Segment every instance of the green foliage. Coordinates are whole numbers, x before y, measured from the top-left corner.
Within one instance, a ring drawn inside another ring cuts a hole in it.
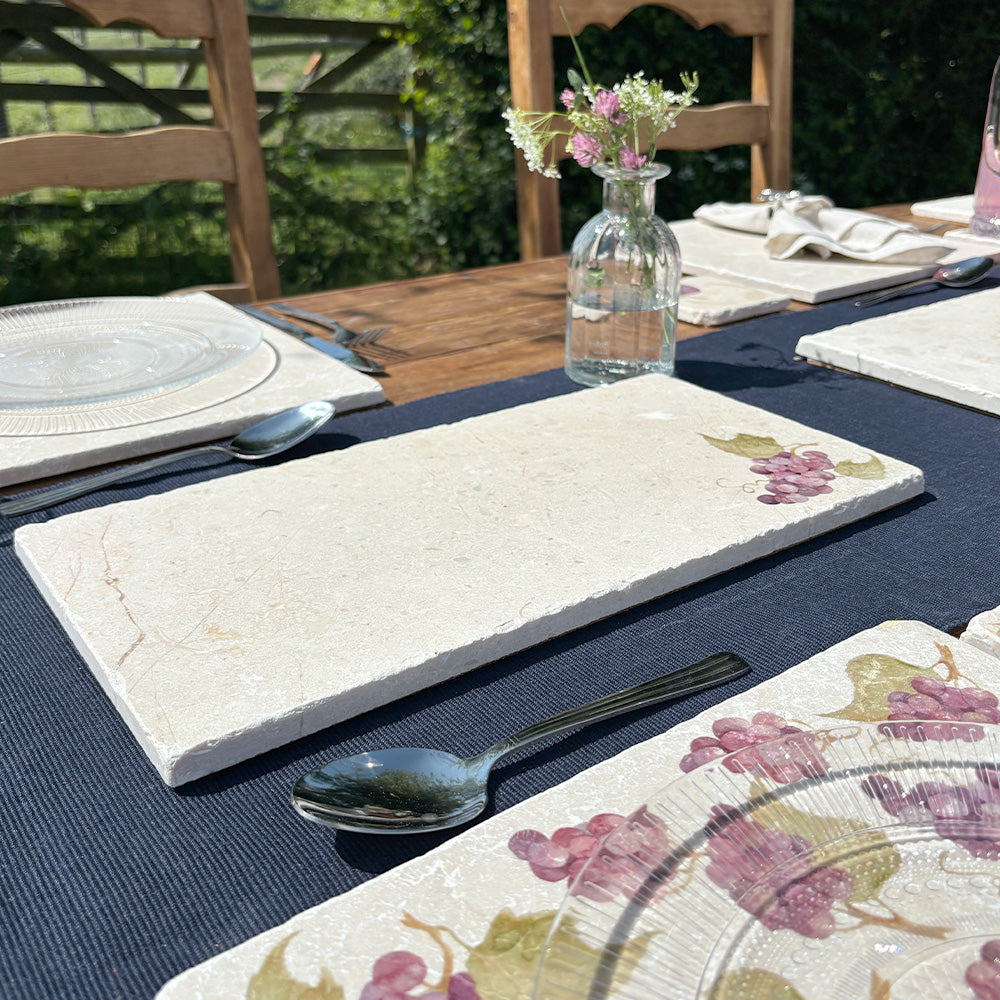
[[[327,165],[320,158],[325,145],[390,142],[398,125],[357,115],[347,119],[295,118],[292,106],[269,150],[271,208],[284,290],[289,294],[517,259],[513,152],[500,112],[509,104],[505,0],[247,0],[250,9],[318,16],[393,19],[406,24],[401,40],[413,48],[412,66],[402,49],[369,68],[373,88],[398,79],[426,121],[426,155],[411,193],[400,167]],[[990,77],[1000,46],[1000,27],[973,4],[944,9],[933,0],[797,0],[794,68],[793,183],[802,190],[827,194],[840,205],[859,207],[971,192]],[[0,303],[86,294],[146,293],[229,279],[224,220],[216,189],[204,185],[164,185],[141,197],[62,192],[54,204],[40,205],[26,197],[0,203]],[[635,11],[610,33],[588,27],[578,41],[593,76],[608,85],[639,69],[676,87],[681,71],[699,71],[702,103],[748,96],[750,44],[713,27],[696,33],[671,11],[646,7]],[[748,151],[732,147],[707,153],[660,154],[673,173],[658,185],[658,211],[667,219],[686,217],[702,202],[748,197]],[[600,183],[590,172],[568,162],[560,188],[565,243],[600,204]],[[556,90],[576,61],[569,39],[556,42]]]
[[[796,11],[793,132],[793,183],[803,190],[828,194],[837,204],[858,207],[970,192],[973,188],[990,75],[1000,48],[1000,28],[975,5],[957,5],[944,11],[936,0],[798,0]],[[498,116],[508,101],[503,0],[396,0],[396,13],[412,27],[408,38],[418,47],[418,72],[433,76],[437,86],[423,100],[431,125],[433,164],[421,182],[422,226],[438,245],[437,263],[453,267],[516,257],[512,164],[502,147],[503,123]],[[712,27],[695,33],[674,13],[646,7],[635,11],[611,32],[588,27],[578,41],[594,78],[610,84],[640,69],[672,86],[682,71],[699,71],[701,103],[749,96],[750,43]],[[704,153],[660,154],[673,168],[672,176],[658,184],[658,212],[668,219],[688,216],[701,202],[747,198],[749,162],[747,150],[734,147]],[[600,182],[570,162],[560,186],[565,243],[600,204]],[[556,40],[556,90],[561,90],[575,59],[569,40]],[[478,250],[473,236],[481,231],[492,235]],[[497,158],[477,165],[473,160],[490,155]]]
[[[501,0],[391,0],[393,15],[408,26],[401,39],[414,48],[416,63],[408,94],[427,121],[427,156],[421,168],[412,211],[413,227],[422,270],[445,270],[509,260],[516,256],[516,221],[513,184],[514,158],[500,115],[508,100],[508,89],[505,5]]]

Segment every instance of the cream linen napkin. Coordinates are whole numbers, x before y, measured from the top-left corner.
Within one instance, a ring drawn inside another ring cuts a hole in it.
[[[924,265],[934,263],[953,249],[919,232],[914,226],[856,210],[836,208],[828,198],[820,196],[801,196],[776,203],[752,203],[738,204],[719,202],[704,205],[694,211],[695,218],[713,225],[766,235],[764,246],[773,259],[786,259],[803,250],[809,250],[824,259],[837,254],[859,260],[891,264]]]

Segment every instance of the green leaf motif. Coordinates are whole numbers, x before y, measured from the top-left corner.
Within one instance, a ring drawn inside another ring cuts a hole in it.
[[[555,916],[555,910],[519,917],[506,908],[494,919],[482,942],[469,953],[466,969],[473,979],[482,1000],[524,1000],[531,997],[534,977],[542,947]]]
[[[825,713],[827,717],[853,721],[876,722],[888,719],[888,695],[893,691],[911,691],[909,681],[916,677],[941,678],[935,669],[916,666],[884,654],[864,654],[850,660],[847,665],[846,672],[854,687],[854,697],[851,703],[838,711]]]
[[[863,823],[844,820],[844,826],[855,831],[849,842],[850,852],[846,853],[843,844],[819,846],[810,856],[810,861],[818,867],[835,867],[847,873],[852,879],[853,887],[849,900],[854,903],[878,899],[885,883],[900,870],[902,863],[898,849],[880,832],[873,830],[865,830]]]
[[[285,962],[285,951],[295,934],[293,933],[280,942],[266,957],[261,967],[249,981],[245,1000],[345,1000],[344,990],[333,980],[328,970],[322,968],[319,982],[314,986],[297,981],[291,974]]]
[[[760,437],[741,433],[730,439],[717,439],[704,434],[700,434],[707,442],[720,450],[750,458],[766,458],[774,456],[783,450],[782,446],[771,437]]]
[[[873,455],[867,462],[842,461],[834,466],[834,472],[840,476],[863,479],[880,479],[885,477],[885,469],[883,463]]]
[[[767,970],[754,968],[723,973],[714,983],[710,995],[710,1000],[805,1000],[802,994],[793,987],[791,983],[774,973]]]
[[[542,947],[556,914],[553,910],[520,917],[505,909],[493,921],[483,941],[469,953],[466,969],[473,979],[481,1000],[530,1000]],[[572,920],[565,919],[553,939],[553,947],[560,953],[560,964],[575,971],[579,979],[560,980],[560,989],[567,994],[587,996],[604,953],[584,944],[576,933]],[[645,935],[626,944],[622,950],[612,985],[626,981],[646,951],[651,935]]]
[[[796,809],[781,800],[759,807],[753,817],[763,826],[802,837],[817,847],[808,855],[811,866],[816,869],[835,867],[847,873],[852,879],[853,887],[849,900],[854,903],[877,899],[883,886],[901,868],[901,858],[897,848],[878,831],[869,830],[865,822],[844,817],[818,814]]]

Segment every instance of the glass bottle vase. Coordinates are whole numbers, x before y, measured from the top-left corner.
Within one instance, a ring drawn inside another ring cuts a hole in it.
[[[994,68],[983,131],[981,151],[974,192],[974,209],[969,228],[974,235],[990,237],[1000,237],[1000,77],[1000,59]]]
[[[593,168],[603,179],[603,208],[579,231],[571,247],[568,271],[565,370],[570,379],[587,386],[599,385],[650,372],[673,374],[678,298],[681,268],[679,245],[667,224],[655,214],[655,182],[669,173],[669,166],[655,164],[636,170],[624,170],[602,165]]]

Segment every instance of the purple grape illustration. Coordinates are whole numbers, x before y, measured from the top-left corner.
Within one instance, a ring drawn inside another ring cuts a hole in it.
[[[1000,940],[994,939],[985,943],[980,950],[980,958],[968,967],[965,974],[965,980],[977,1000],[1000,1000]]]
[[[749,470],[759,475],[766,475],[768,479],[764,486],[766,492],[757,496],[758,501],[767,504],[788,504],[805,502],[818,495],[831,493],[833,489],[829,482],[835,479],[834,464],[826,453],[814,449],[797,454],[789,451],[781,451],[771,457],[755,459]]]
[[[762,711],[754,714],[750,720],[737,717],[720,718],[713,723],[711,736],[696,737],[690,744],[690,751],[680,761],[681,771],[688,772],[713,760],[729,755],[724,766],[733,773],[750,772],[766,776],[776,782],[785,784],[806,776],[820,775],[826,773],[826,766],[819,751],[815,734],[805,731],[774,713]]]
[[[893,691],[888,694],[889,721],[879,728],[888,735],[922,742],[928,739],[946,741],[958,739],[968,742],[983,738],[983,731],[976,723],[991,724],[1000,723],[1000,709],[997,696],[990,692],[974,687],[955,687],[938,678],[919,676],[909,680],[910,691]]]
[[[705,847],[709,862],[706,873],[710,880],[725,890],[736,903],[770,930],[789,929],[805,937],[819,939],[828,937],[835,929],[834,904],[851,896],[855,884],[848,873],[834,866],[813,865],[809,856],[813,846],[805,837],[763,825],[735,810],[716,807],[713,817],[714,830]]]
[[[977,767],[975,777],[968,786],[939,781],[918,782],[909,792],[905,792],[899,782],[880,774],[862,781],[862,789],[888,813],[910,824],[930,824],[941,837],[951,840],[975,857],[990,860],[1000,860],[1000,772],[995,766],[982,764]]]
[[[380,956],[373,965],[372,977],[362,990],[359,1000],[412,1000],[419,996],[420,1000],[481,1000],[471,976],[465,971],[449,975],[446,990],[433,990],[429,992],[424,989],[418,994],[410,992],[423,986],[428,970],[423,959],[410,951],[393,951]]]

